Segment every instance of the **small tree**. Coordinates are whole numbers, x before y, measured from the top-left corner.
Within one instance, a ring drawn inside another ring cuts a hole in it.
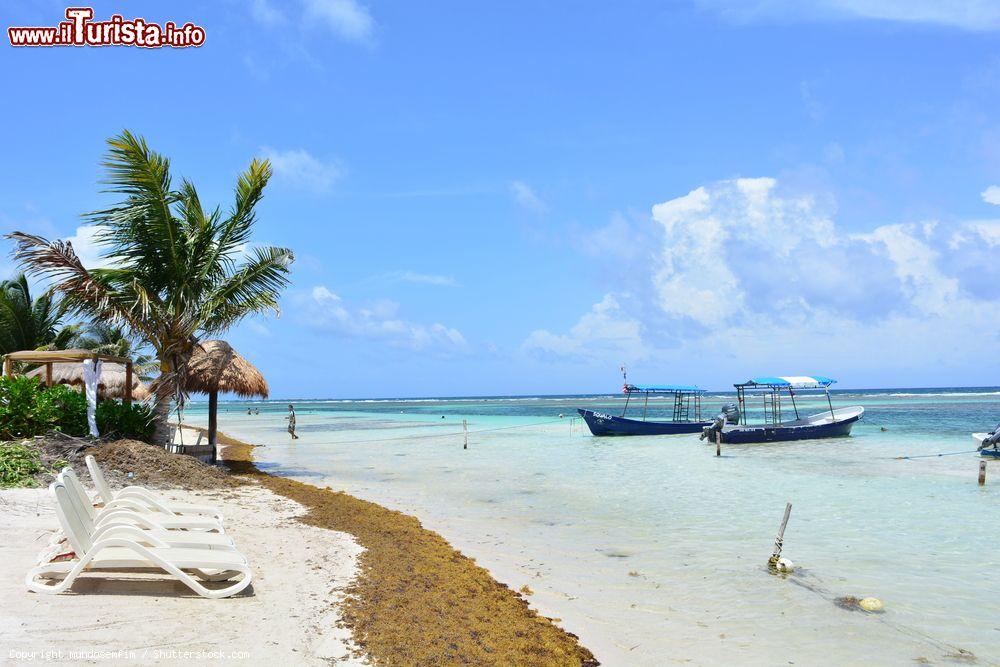
[[[29,271],[52,279],[65,307],[97,321],[124,327],[155,350],[161,376],[155,396],[156,439],[163,444],[171,437],[167,423],[171,399],[182,399],[184,371],[195,344],[204,336],[218,335],[251,314],[278,310],[279,293],[286,287],[293,254],[288,248],[250,246],[256,206],[271,175],[269,161],[254,159],[237,181],[233,206],[226,214],[218,208],[205,212],[193,183],[184,179],[176,190],[173,186],[168,159],[149,149],[144,139],[126,131],[108,141],[109,150],[103,165],[107,170],[107,191],[123,196],[116,206],[84,216],[98,227],[95,239],[112,268],[86,269],[69,243],[19,232],[7,235],[16,243],[15,256]]]

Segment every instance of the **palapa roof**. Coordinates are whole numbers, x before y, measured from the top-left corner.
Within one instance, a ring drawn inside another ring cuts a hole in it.
[[[84,387],[83,367],[82,360],[94,358],[93,351],[78,349],[57,351],[49,357],[39,357],[37,352],[32,355],[33,360],[44,359],[35,363],[52,363],[52,384],[65,384],[80,387]],[[101,373],[98,384],[99,395],[105,398],[125,398],[126,368],[124,363],[103,361]],[[144,400],[150,396],[149,388],[133,373],[132,382],[132,398],[136,400]],[[46,365],[43,365],[27,373],[25,376],[39,378],[44,384],[47,374]],[[54,360],[50,362],[46,359],[63,359],[62,361]],[[67,359],[79,359],[73,361]]]
[[[198,393],[231,393],[244,397],[267,397],[269,393],[268,384],[259,370],[231,347],[227,342],[220,340],[208,340],[196,345],[188,365],[184,387],[186,391]]]

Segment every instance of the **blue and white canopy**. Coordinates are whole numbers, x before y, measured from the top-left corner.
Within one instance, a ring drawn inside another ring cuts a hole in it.
[[[624,388],[625,392],[671,393],[678,393],[705,394],[707,390],[701,389],[694,385],[660,385],[652,386],[627,384]]]
[[[754,377],[744,383],[733,385],[737,387],[753,388],[757,387],[787,389],[824,389],[835,383],[836,380],[821,376],[786,376],[768,377]]]

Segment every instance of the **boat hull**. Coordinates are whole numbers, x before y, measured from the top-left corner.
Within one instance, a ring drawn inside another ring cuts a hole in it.
[[[827,412],[826,417],[822,413],[796,422],[773,426],[769,425],[751,426],[727,426],[722,431],[722,443],[743,444],[790,441],[846,437],[850,435],[853,425],[863,417],[864,409],[858,407],[837,410],[832,420]]]
[[[993,447],[989,447],[979,451],[980,455],[983,457],[1000,459],[1000,450]],[[973,433],[972,438],[975,442],[977,446],[981,447],[984,439],[990,434],[986,433]]]
[[[587,424],[592,434],[596,436],[660,435],[700,433],[711,422],[654,422],[629,419],[583,409],[577,410]]]

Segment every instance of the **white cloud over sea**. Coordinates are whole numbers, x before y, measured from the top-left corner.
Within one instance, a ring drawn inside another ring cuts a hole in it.
[[[525,351],[546,358],[587,359],[612,365],[624,361],[714,358],[723,362],[735,360],[770,371],[780,361],[783,371],[820,372],[815,364],[843,368],[872,357],[881,368],[940,363],[958,367],[997,362],[982,357],[985,350],[996,349],[1000,333],[994,322],[1000,309],[1000,219],[957,222],[921,221],[876,225],[866,230],[847,232],[836,223],[836,206],[830,197],[785,190],[774,178],[742,178],[708,184],[653,206],[647,220],[630,223],[632,238],[640,238],[652,248],[645,256],[632,258],[621,280],[565,331],[534,330],[521,345]],[[618,217],[611,222],[620,236],[623,221]]]
[[[439,323],[425,324],[414,322],[399,316],[399,303],[388,300],[382,300],[362,306],[352,305],[323,285],[316,285],[303,301],[304,313],[309,326],[319,331],[347,338],[372,340],[386,343],[390,345],[417,350],[435,350],[445,352],[459,352],[467,349],[467,343],[463,335],[456,329]]]

